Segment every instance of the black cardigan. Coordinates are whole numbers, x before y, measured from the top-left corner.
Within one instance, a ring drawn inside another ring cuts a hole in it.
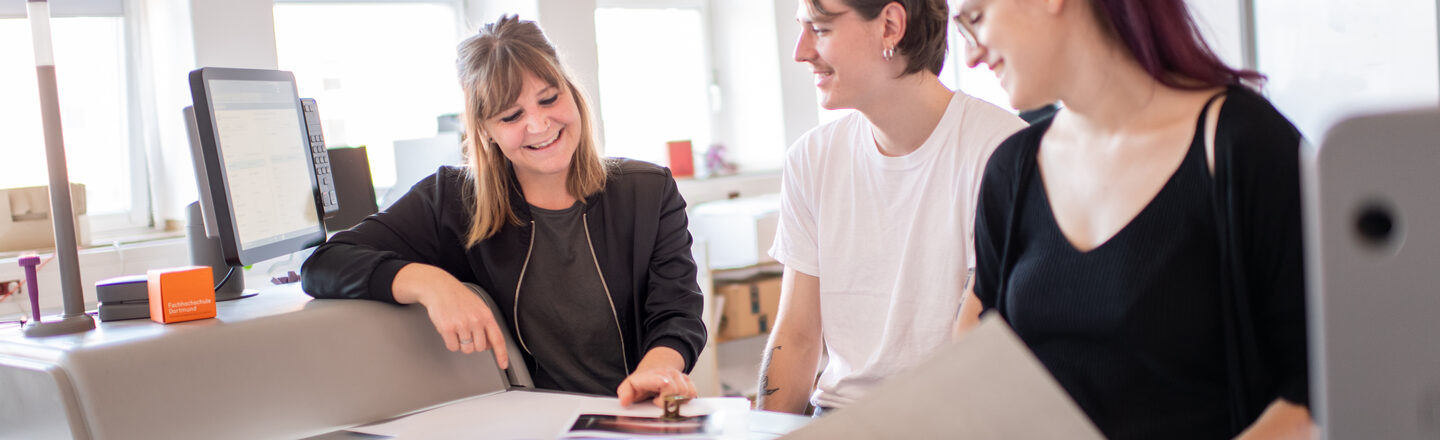
[[[511,179],[511,208],[523,224],[506,224],[498,233],[467,250],[464,245],[472,217],[474,198],[462,167],[444,167],[420,182],[391,207],[336,235],[318,248],[302,266],[302,288],[315,298],[361,298],[395,303],[391,286],[400,268],[413,262],[435,265],[464,282],[477,284],[491,294],[507,323],[515,323],[512,304],[531,236],[531,213],[517,182]],[[616,159],[607,161],[609,175],[603,191],[586,198],[584,207],[596,255],[622,325],[629,370],[634,370],[646,351],[658,346],[673,348],[685,358],[685,372],[691,369],[706,340],[706,330],[700,318],[703,298],[698,287],[684,202],[668,169],[644,162]],[[524,352],[511,347],[511,354]]]

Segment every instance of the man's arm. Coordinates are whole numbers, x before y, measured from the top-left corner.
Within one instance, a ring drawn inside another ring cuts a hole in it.
[[[957,339],[979,323],[979,315],[983,310],[983,306],[975,294],[974,289],[975,282],[972,269],[962,293],[962,301],[959,309],[955,327],[952,333],[952,338]]]
[[[757,409],[802,414],[805,410],[814,384],[821,351],[822,335],[818,278],[787,267],[784,271],[778,315],[766,347],[761,367],[756,405]]]

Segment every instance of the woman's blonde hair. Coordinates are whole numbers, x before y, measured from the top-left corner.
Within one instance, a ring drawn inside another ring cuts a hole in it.
[[[484,26],[480,32],[459,44],[457,63],[461,85],[465,95],[464,123],[467,137],[463,142],[467,165],[466,182],[473,190],[474,213],[466,240],[467,248],[496,234],[507,222],[520,225],[509,196],[514,183],[512,165],[484,129],[484,122],[513,105],[520,95],[526,74],[532,74],[548,84],[571,94],[580,114],[579,144],[571,160],[566,188],[570,194],[582,200],[603,189],[607,176],[606,168],[599,155],[590,109],[583,95],[561,65],[554,47],[537,24],[509,15]]]

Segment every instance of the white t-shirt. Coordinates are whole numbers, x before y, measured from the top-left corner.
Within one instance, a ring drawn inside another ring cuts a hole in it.
[[[973,267],[973,220],[978,188],[988,158],[998,144],[1026,125],[1010,112],[956,91],[934,132],[918,149],[902,157],[886,157],[879,152],[869,121],[858,112],[808,131],[788,151],[783,173],[780,223],[770,255],[790,269],[819,277],[822,330],[829,358],[810,401],[816,406],[846,407],[884,379],[923,360],[948,339],[957,315],[968,269]]]

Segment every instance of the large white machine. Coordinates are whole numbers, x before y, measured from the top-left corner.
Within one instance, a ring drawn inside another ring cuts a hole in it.
[[[1337,123],[1327,134],[1320,149],[1306,151],[1303,159],[1311,365],[1311,411],[1326,438],[1440,439],[1440,327],[1440,108],[1356,117]]]

